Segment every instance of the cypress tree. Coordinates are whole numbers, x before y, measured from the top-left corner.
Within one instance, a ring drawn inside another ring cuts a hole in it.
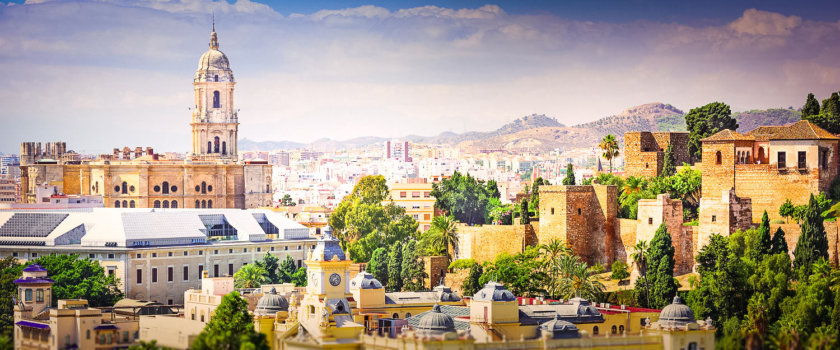
[[[647,276],[648,282],[651,287],[650,292],[650,303],[649,307],[656,308],[661,308],[669,304],[676,293],[677,287],[673,277],[673,272],[675,264],[674,254],[676,249],[673,246],[671,237],[664,222],[662,223],[651,241],[648,256],[649,263]]]
[[[523,198],[520,205],[521,216],[520,217],[520,222],[522,225],[526,225],[530,224],[530,216],[529,211],[528,200]]]
[[[400,242],[396,242],[390,250],[388,265],[388,288],[393,291],[401,291],[402,289],[403,280],[401,272],[402,268],[402,245]]]
[[[265,335],[255,331],[253,321],[248,311],[248,302],[240,296],[239,292],[233,291],[223,297],[213,316],[193,343],[190,348],[194,350],[227,349],[246,349],[269,350]]]
[[[664,162],[662,168],[662,176],[668,177],[674,175],[676,172],[676,161],[672,145],[669,143],[665,150],[664,157]]]
[[[752,257],[755,262],[760,262],[764,256],[770,253],[772,249],[772,245],[770,233],[769,219],[766,211],[764,211],[761,223],[754,238],[752,249]]]
[[[772,249],[771,254],[775,254],[782,253],[788,254],[789,250],[785,237],[785,233],[780,226],[774,234],[772,240]]]
[[[823,219],[820,213],[817,202],[813,194],[811,194],[808,206],[803,216],[801,228],[801,232],[794,251],[794,267],[807,276],[811,274],[811,268],[814,262],[821,258],[828,259],[828,243],[826,234],[823,224]]]
[[[567,166],[566,177],[562,180],[562,184],[565,185],[575,185],[575,177],[574,173],[573,166],[570,162]]]
[[[806,102],[802,109],[802,119],[807,119],[813,115],[818,115],[820,112],[820,105],[813,93],[809,93],[806,99]]]
[[[388,252],[385,247],[381,247],[376,249],[373,253],[371,258],[368,264],[367,270],[379,281],[384,285],[388,285],[389,280],[388,267]]]
[[[423,264],[417,252],[416,241],[412,240],[403,246],[401,273],[403,280],[402,286],[404,290],[411,291],[419,290],[423,288],[423,282],[425,274],[423,270]]]

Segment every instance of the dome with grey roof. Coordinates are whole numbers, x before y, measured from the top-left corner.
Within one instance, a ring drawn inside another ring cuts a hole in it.
[[[371,274],[366,271],[362,271],[355,276],[350,282],[350,289],[379,289],[383,288],[382,284]]]
[[[473,301],[495,301],[506,302],[515,301],[516,297],[501,284],[493,281],[489,282],[480,290],[473,296]]]
[[[276,289],[272,287],[269,291],[258,300],[254,313],[255,315],[266,316],[273,316],[280,311],[288,311],[289,304],[285,297],[276,293]]]
[[[577,327],[573,323],[559,319],[561,315],[557,314],[554,319],[551,320],[540,325],[540,329],[542,332],[550,334],[553,338],[557,339],[562,338],[575,338],[579,337],[579,331]]]
[[[432,310],[420,318],[418,326],[416,328],[419,332],[434,333],[456,332],[454,321],[452,317],[442,312],[439,305],[435,304]]]
[[[448,287],[441,285],[442,286],[437,286],[432,290],[439,293],[439,301],[444,302],[456,302],[461,301],[461,298]]]
[[[331,228],[328,226],[324,229],[324,234],[318,240],[315,248],[312,253],[311,260],[318,261],[347,260],[345,254],[340,245],[338,240],[333,237]]]
[[[695,322],[695,320],[692,309],[684,304],[679,296],[675,296],[672,303],[663,308],[660,314],[658,322],[664,326],[680,326]]]

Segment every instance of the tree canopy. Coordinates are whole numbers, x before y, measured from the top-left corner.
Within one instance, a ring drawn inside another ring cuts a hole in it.
[[[727,129],[735,130],[739,127],[737,121],[731,117],[731,111],[729,106],[720,102],[713,102],[706,105],[692,109],[685,115],[686,125],[689,135],[688,150],[689,154],[693,159],[698,160],[702,158],[702,150],[701,139],[712,135],[722,130]]]
[[[453,216],[457,221],[468,224],[484,224],[488,217],[490,209],[489,204],[491,198],[499,198],[499,192],[495,182],[485,184],[483,181],[476,179],[468,174],[462,174],[456,170],[451,177],[434,184],[431,192],[431,196],[435,197],[435,206],[443,212]]]
[[[605,160],[606,158],[609,162],[609,168],[611,174],[613,169],[612,162],[614,158],[618,157],[619,153],[619,146],[615,136],[611,134],[606,134],[599,144],[599,148],[603,151],[602,156]]]
[[[233,291],[223,297],[221,302],[210,320],[191,346],[191,350],[237,350],[242,349],[265,350],[270,349],[266,341],[265,335],[255,331],[253,321],[248,311],[248,302],[240,296],[239,292]]]

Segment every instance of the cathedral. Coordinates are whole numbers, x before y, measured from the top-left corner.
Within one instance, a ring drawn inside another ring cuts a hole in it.
[[[235,80],[227,56],[220,50],[217,34],[213,25],[208,49],[200,58],[193,82],[195,101],[190,123],[192,140],[190,153],[183,159],[171,159],[165,155],[156,153],[152,148],[115,148],[112,154],[102,154],[95,160],[87,161],[65,154],[41,153],[39,145],[29,142],[23,143],[21,149],[21,178],[22,197],[28,204],[39,201],[35,194],[40,187],[55,188],[57,193],[72,195],[102,195],[106,207],[151,208],[250,208],[272,205],[271,167],[266,160],[239,160],[237,145],[239,120],[234,104],[234,90]]]

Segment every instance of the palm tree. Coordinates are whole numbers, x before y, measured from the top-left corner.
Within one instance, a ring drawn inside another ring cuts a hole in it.
[[[549,277],[547,289],[548,294],[553,297],[558,295],[560,284],[560,262],[561,258],[571,255],[571,249],[564,243],[560,240],[553,239],[549,242],[540,246],[542,253],[542,268],[545,273]]]
[[[234,284],[236,288],[257,288],[264,284],[269,282],[267,270],[255,264],[249,264],[241,267],[234,275]]]
[[[623,191],[626,193],[633,193],[638,192],[644,189],[645,182],[643,178],[633,176],[629,176],[626,180],[624,184]]]
[[[573,297],[580,297],[589,300],[596,300],[600,298],[605,288],[603,284],[597,280],[593,269],[587,266],[586,263],[582,262],[574,255],[567,255],[562,258],[560,263],[562,277],[560,281],[560,296],[565,299],[569,299]]]
[[[447,216],[438,216],[433,218],[429,232],[432,236],[432,243],[437,251],[443,251],[447,261],[447,265],[452,261],[451,251],[454,252],[457,247],[459,240],[457,232],[457,226],[454,217],[446,215]]]
[[[643,240],[636,243],[634,247],[634,251],[631,255],[632,258],[636,267],[639,271],[641,278],[644,278],[645,292],[647,301],[647,305],[650,305],[649,294],[649,288],[648,281],[646,277],[647,267],[648,263],[647,260],[647,256],[649,249],[649,245],[647,241]]]
[[[619,147],[616,139],[614,135],[608,133],[602,140],[598,146],[604,151],[603,157],[609,161],[610,173],[612,173],[612,160],[619,155]]]

